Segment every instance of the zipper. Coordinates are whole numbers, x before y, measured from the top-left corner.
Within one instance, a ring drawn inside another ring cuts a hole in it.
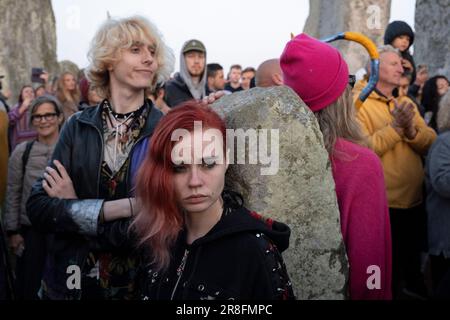
[[[186,262],[188,257],[189,251],[188,249],[185,249],[183,257],[179,266],[177,269],[177,274],[178,278],[175,285],[171,295],[170,301],[171,299],[172,301],[183,273],[185,268]]]
[[[101,152],[98,167],[98,171],[96,189],[96,199],[100,198],[99,197],[99,187],[100,183],[101,165],[104,153],[104,144],[103,137],[99,129],[93,123],[82,120],[78,120],[82,123],[84,123],[94,128],[96,128],[95,129],[99,135],[101,143]]]
[[[97,200],[99,197],[99,188],[100,182],[101,168],[102,160],[104,156],[104,143],[103,136],[98,128],[94,126],[100,136],[101,144],[101,150],[100,159],[98,167],[97,185]]]

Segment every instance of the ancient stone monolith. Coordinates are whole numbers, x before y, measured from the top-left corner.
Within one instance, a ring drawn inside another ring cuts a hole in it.
[[[383,38],[386,26],[389,22],[390,14],[391,0],[310,0],[310,12],[304,28],[304,32],[319,39],[325,38],[346,31],[360,32],[370,38],[377,46],[383,44]],[[360,45],[354,42],[340,40],[332,43],[332,44],[338,48],[343,55],[349,67],[350,72],[353,74],[358,70],[363,67],[368,60],[369,56],[366,50]]]
[[[348,272],[347,263],[340,227],[339,215],[330,163],[320,130],[314,115],[289,87],[273,87],[271,88],[256,88],[243,92],[239,92],[221,98],[212,105],[226,119],[227,128],[240,129],[249,134],[258,132],[258,153],[257,164],[250,164],[249,154],[256,145],[255,137],[250,138],[246,146],[247,154],[245,164],[230,164],[227,175],[227,185],[242,194],[249,208],[270,217],[288,224],[291,229],[290,247],[283,255],[298,299],[343,299],[345,283]],[[267,148],[268,152],[264,152],[264,137],[271,143]],[[240,152],[239,143],[237,138],[234,149]],[[239,154],[233,154],[235,159],[232,163],[238,163]],[[272,129],[278,130],[278,135],[274,132],[268,133]],[[274,155],[279,154],[278,165]],[[272,167],[271,173],[267,168]]]
[[[438,74],[442,74],[450,78],[450,0],[416,0],[415,17],[415,30],[414,57],[416,64],[428,64],[430,77]]]
[[[23,85],[31,83],[31,70],[34,66],[46,69],[52,75],[58,74],[58,66],[56,56],[56,32],[55,19],[51,3],[51,0],[38,0],[34,1],[18,0],[1,0],[0,5],[1,18],[0,21],[0,74],[6,75],[3,84],[11,90],[13,96],[10,104],[15,103],[20,89]]]

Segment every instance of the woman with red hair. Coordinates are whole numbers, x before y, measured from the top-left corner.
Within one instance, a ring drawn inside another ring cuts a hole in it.
[[[262,217],[244,207],[242,199],[238,194],[224,190],[225,175],[228,165],[226,158],[225,123],[211,108],[196,102],[188,102],[171,111],[159,122],[152,137],[148,153],[138,172],[136,193],[142,208],[133,223],[132,228],[136,234],[150,264],[143,270],[140,285],[143,299],[184,300],[209,299],[285,299],[294,298],[291,284],[280,252],[288,248],[290,231],[286,225]]]

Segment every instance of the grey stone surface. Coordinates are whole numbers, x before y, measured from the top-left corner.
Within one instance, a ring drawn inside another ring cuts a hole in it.
[[[283,254],[298,299],[343,299],[345,283],[348,272],[347,263],[339,222],[339,213],[329,159],[323,144],[323,138],[314,115],[289,87],[274,87],[270,88],[256,88],[243,92],[238,92],[221,98],[212,106],[227,120],[227,128],[258,129],[279,129],[279,171],[274,175],[261,175],[261,168],[268,166],[259,164],[232,164],[227,171],[227,185],[243,194],[248,207],[264,215],[286,223],[291,227],[290,248]]]
[[[391,0],[310,0],[310,13],[305,25],[304,32],[319,39],[331,36],[346,31],[360,32],[368,37],[377,45],[383,44],[383,38],[386,26],[389,22]],[[338,48],[343,55],[347,63],[352,74],[365,65],[369,58],[367,51],[360,45],[354,42],[341,40],[331,43]]]
[[[450,0],[416,0],[415,21],[415,32],[414,57],[416,65],[421,64],[428,64],[430,77],[437,74],[442,74],[450,78]]]
[[[38,0],[34,1],[18,0],[0,0],[0,10],[2,18],[0,20],[0,74],[6,75],[2,82],[6,88],[10,89],[12,93],[10,104],[16,103],[17,98],[20,88],[25,84],[30,84],[31,80],[31,67],[41,67],[45,69],[52,75],[58,73],[58,66],[56,58],[56,34],[55,19],[50,0]]]

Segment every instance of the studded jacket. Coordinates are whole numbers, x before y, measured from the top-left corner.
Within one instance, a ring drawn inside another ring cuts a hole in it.
[[[162,272],[156,272],[150,267],[143,269],[139,277],[141,286],[141,296],[143,300],[247,300],[251,299],[268,300],[294,299],[293,290],[280,252],[284,251],[289,245],[290,228],[282,223],[263,218],[259,215],[241,207],[237,209],[225,210],[221,220],[203,237],[196,240],[190,245],[186,245],[186,232],[181,232],[175,246],[170,264],[167,270]]]

